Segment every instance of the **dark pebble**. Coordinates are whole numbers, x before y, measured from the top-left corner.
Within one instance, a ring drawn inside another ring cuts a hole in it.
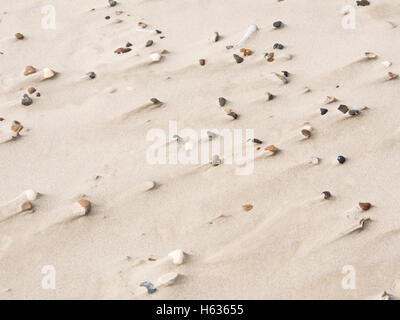
[[[277,21],[273,23],[273,27],[276,28],[280,28],[282,26],[282,22],[281,21]]]
[[[233,112],[229,112],[228,115],[233,117],[234,119],[238,119],[239,115],[232,111]]]
[[[221,107],[225,106],[225,105],[227,101],[224,97],[220,97],[218,98],[219,104]]]
[[[337,160],[340,164],[342,164],[346,161],[345,157],[341,156],[339,156],[338,155]]]
[[[33,100],[26,94],[24,94],[22,99],[21,102],[22,105],[27,106],[31,105],[33,102]]]
[[[96,78],[96,74],[93,72],[88,72],[86,75],[91,79],[92,79]]]
[[[153,42],[153,40],[149,40],[147,41],[145,46],[148,47],[152,46]]]
[[[257,144],[261,144],[264,143],[260,140],[256,138],[252,139],[252,142]]]
[[[36,95],[38,97],[42,96],[41,95],[40,92],[37,92]]]
[[[217,32],[213,33],[215,34],[214,37],[214,42],[217,42],[219,39],[219,33]]]
[[[141,287],[146,287],[147,290],[149,294],[151,294],[155,292],[156,292],[157,289],[154,286],[151,282],[145,281],[140,284]]]
[[[331,197],[331,193],[329,191],[326,191],[322,192],[322,194],[325,200],[326,198],[326,200],[329,199]]]
[[[320,111],[321,115],[325,115],[328,111],[328,109],[324,108],[320,108]]]
[[[238,64],[243,62],[245,60],[243,58],[238,55],[234,54],[233,55],[233,56],[235,60]]]
[[[199,64],[202,66],[206,65],[205,64],[205,59],[199,59]]]
[[[150,101],[154,104],[158,104],[162,102],[156,98],[151,98]]]
[[[157,34],[161,34],[162,32],[163,31],[157,30],[155,30]]]
[[[106,16],[105,19],[108,20],[110,19],[110,16]]]
[[[281,71],[282,73],[285,77],[289,77],[289,73],[286,71]]]
[[[125,47],[129,47],[134,46],[129,42],[127,42],[125,46]]]
[[[280,49],[280,50],[284,49],[284,46],[282,44],[276,43],[273,45],[273,49]]]
[[[354,109],[350,110],[349,109],[349,113],[351,116],[355,116],[359,114],[359,111]]]
[[[338,110],[345,114],[349,109],[347,106],[342,104],[342,106],[341,104],[338,108]]]
[[[112,7],[113,7],[117,5],[117,2],[114,0],[110,0],[108,1],[111,8]]]

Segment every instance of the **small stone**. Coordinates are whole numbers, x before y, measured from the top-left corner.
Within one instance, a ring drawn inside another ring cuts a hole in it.
[[[37,90],[33,87],[29,87],[27,90],[27,92],[30,94],[32,94]]]
[[[389,61],[388,61],[381,62],[383,63],[381,64],[387,68],[391,66],[393,64]]]
[[[239,65],[241,63],[245,60],[243,58],[238,55],[234,54],[233,55],[233,56],[235,60]]]
[[[253,205],[249,204],[244,204],[246,205],[242,205],[243,210],[247,212],[253,209]]]
[[[285,77],[289,77],[289,73],[286,71],[281,71],[282,73]]]
[[[36,95],[38,97],[42,96],[41,95],[40,92],[37,92]]]
[[[266,98],[267,96],[266,101],[268,101],[272,100],[275,96],[269,92],[266,92]]]
[[[324,99],[324,104],[329,104],[337,100],[336,99],[334,96],[327,96],[325,100]]]
[[[25,68],[24,75],[26,76],[31,74],[36,73],[37,70],[32,66],[28,65],[30,66],[26,66]]]
[[[283,45],[279,43],[275,43],[273,46],[273,49],[277,49],[281,50],[285,48],[284,47]]]
[[[321,160],[317,157],[312,157],[310,161],[310,163],[312,163],[314,165],[318,165],[320,161]]]
[[[263,150],[268,151],[269,151],[273,153],[276,153],[280,150],[273,145],[270,145],[268,146]]]
[[[142,190],[145,191],[149,191],[155,188],[156,187],[156,183],[153,181],[148,180],[150,181],[145,181],[142,186]]]
[[[230,109],[226,109],[225,111],[227,114],[228,115],[232,117],[234,118],[232,119],[236,119],[240,116],[234,112]]]
[[[323,194],[322,195],[323,199],[328,200],[330,197],[331,199],[331,193],[329,191],[325,191],[321,193]]]
[[[287,84],[289,82],[287,78],[275,72],[271,73],[274,74],[283,84]]]
[[[224,97],[220,97],[218,98],[219,104],[221,107],[225,106],[225,105],[227,101]]]
[[[33,100],[26,94],[24,94],[22,99],[21,102],[22,105],[27,106],[31,105],[33,102]]]
[[[149,47],[153,45],[153,40],[148,40],[145,45],[145,47]]]
[[[145,281],[141,283],[140,284],[141,287],[145,287],[147,290],[148,294],[152,294],[156,292],[157,290],[151,282]]]
[[[108,20],[110,19],[110,16],[105,16],[105,19]]]
[[[143,29],[147,27],[147,24],[142,22],[139,22],[138,25],[139,27],[143,28]]]
[[[114,53],[121,54],[126,53],[131,51],[131,48],[127,48],[121,47],[119,48],[117,48],[114,52]]]
[[[125,46],[126,47],[130,47],[133,45],[129,42],[127,42]]]
[[[13,121],[13,124],[11,126],[11,130],[15,132],[15,133],[19,133],[23,128],[23,127],[20,122],[16,121]]]
[[[154,104],[159,104],[162,102],[156,98],[151,98],[150,101]]]
[[[321,115],[325,115],[328,111],[328,109],[324,108],[320,108],[320,111]]]
[[[277,29],[280,28],[282,28],[280,27],[284,24],[280,21],[277,21],[273,23],[273,27]]]
[[[244,56],[249,56],[253,53],[252,52],[250,49],[242,48],[241,47],[240,52],[242,52]]]
[[[269,62],[273,62],[274,60],[274,53],[272,52],[270,53],[266,53],[264,54],[264,58]]]
[[[252,139],[252,142],[256,144],[260,144],[264,143],[260,140],[256,138]]]
[[[362,0],[360,1],[356,1],[358,7],[359,6],[366,6],[370,5],[370,2],[366,0]]]
[[[206,65],[205,64],[205,59],[199,59],[199,64],[202,66]]]
[[[340,164],[343,164],[346,160],[344,156],[339,156],[338,155],[337,160]]]
[[[24,39],[24,35],[20,33],[16,33],[15,36],[16,39],[20,40]]]
[[[360,113],[359,110],[353,109],[351,110],[349,110],[349,115],[354,116],[358,115]]]
[[[22,212],[28,211],[33,209],[33,206],[31,202],[28,201],[21,205]]]
[[[399,76],[400,75],[390,72],[388,72],[388,80],[393,80],[398,78]]]
[[[179,275],[179,274],[175,272],[171,272],[166,274],[165,274],[158,279],[158,282],[160,286],[170,286],[174,284],[177,279]]]
[[[44,79],[48,79],[54,77],[55,73],[55,72],[48,68],[44,68],[42,72],[43,76]]]
[[[77,203],[76,209],[74,213],[78,213],[81,214],[86,215],[90,212],[91,208],[91,204],[90,201],[83,199],[81,199],[76,202],[76,205]]]
[[[312,134],[313,133],[311,133],[313,129],[310,125],[307,125],[303,127],[301,131],[302,135],[306,137],[306,138],[310,138]]]
[[[206,133],[209,139],[211,140],[216,138],[217,136],[217,134],[211,131],[207,131],[207,133]]]
[[[366,202],[359,202],[359,207],[364,211],[366,211],[370,209],[372,205],[370,204],[372,203]]]
[[[228,50],[232,49],[234,46],[232,45],[227,45],[226,48]]]
[[[218,41],[220,37],[218,32],[214,32],[214,42],[218,42]]]
[[[377,55],[375,53],[371,52],[365,52],[365,55],[367,59],[376,59],[377,57]]]
[[[161,34],[163,32],[157,29],[155,31],[157,34]],[[165,37],[160,37],[161,39]]]
[[[340,111],[345,114],[346,113],[347,113],[349,109],[345,104],[344,106],[343,104],[339,106],[338,109]]]
[[[118,24],[123,22],[123,20],[119,19],[115,19],[114,22]]]
[[[111,8],[112,7],[113,7],[117,5],[117,2],[114,0],[110,0],[108,1]]]
[[[184,254],[183,250],[179,249],[176,249],[169,253],[168,255],[172,260],[173,264],[178,265],[179,265],[183,264],[184,260]]]
[[[162,57],[160,53],[153,53],[149,55],[151,56],[150,57],[153,62],[157,62],[161,60],[161,56]]]
[[[89,72],[85,74],[91,79],[95,79],[96,78],[96,74],[93,72]]]

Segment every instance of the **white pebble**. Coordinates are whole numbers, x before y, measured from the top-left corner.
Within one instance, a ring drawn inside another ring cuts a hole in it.
[[[179,274],[175,272],[172,272],[165,274],[158,279],[158,284],[161,286],[169,286],[174,284],[179,275]]]
[[[43,75],[43,78],[46,79],[52,78],[55,74],[55,72],[48,68],[44,68],[42,71]]]
[[[179,249],[176,249],[168,254],[168,255],[172,260],[172,261],[175,265],[179,265],[183,263],[184,261],[184,254],[183,250]]]
[[[27,199],[27,200],[32,201],[37,199],[38,195],[38,193],[33,190],[27,190],[23,192]]]
[[[156,184],[154,181],[150,181],[149,179],[149,181],[145,181],[143,184],[143,191],[147,191],[151,190],[155,188]]]
[[[386,67],[389,67],[393,64],[389,61],[385,61],[381,63],[383,64],[382,65]]]
[[[153,62],[157,62],[161,60],[161,56],[162,57],[160,53],[157,52],[155,53],[150,54],[150,57]]]
[[[321,160],[317,157],[312,157],[310,162],[315,165],[318,165],[320,161]]]

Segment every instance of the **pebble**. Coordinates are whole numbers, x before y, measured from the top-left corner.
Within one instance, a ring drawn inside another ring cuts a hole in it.
[[[329,104],[334,102],[335,100],[336,102],[336,98],[333,96],[327,96],[325,100],[324,99],[324,104]]]
[[[31,105],[33,102],[33,100],[26,94],[24,94],[22,99],[21,102],[22,105],[27,106]]]
[[[225,105],[227,101],[224,97],[220,97],[218,98],[219,104],[221,107],[225,106]]]
[[[54,71],[48,68],[44,68],[42,72],[43,76],[44,79],[48,79],[54,77],[55,73]]]
[[[242,205],[243,210],[247,212],[253,209],[253,205],[249,204],[244,204],[246,205]]]
[[[151,282],[145,281],[140,284],[141,287],[145,287],[147,290],[148,294],[151,294],[157,291],[157,290]]]
[[[232,49],[234,46],[232,45],[227,45],[226,48],[228,50]]]
[[[156,98],[151,98],[150,101],[154,104],[159,104],[162,102]]]
[[[37,90],[33,87],[29,87],[27,90],[27,92],[30,94],[32,94]]]
[[[142,190],[145,191],[149,191],[155,188],[156,187],[156,183],[153,181],[150,180],[148,181],[143,182],[142,186]]]
[[[266,97],[267,95],[266,101],[268,101],[272,100],[275,96],[269,92],[266,92]]]
[[[162,286],[170,286],[174,284],[177,279],[179,275],[179,274],[175,272],[171,272],[166,274],[158,278],[158,283]]]
[[[266,53],[264,54],[264,58],[269,62],[273,62],[274,60],[274,53],[272,52],[270,53]]]
[[[366,211],[370,209],[372,205],[370,204],[372,203],[366,202],[359,202],[359,207],[364,211]]]
[[[125,46],[126,47],[130,47],[133,45],[129,42],[127,42]]]
[[[382,65],[386,67],[389,67],[393,64],[389,61],[385,61],[381,63],[383,64]]]
[[[15,132],[15,133],[19,133],[23,128],[23,127],[20,122],[16,121],[13,121],[13,122],[11,126],[11,130]]]
[[[218,42],[218,41],[220,37],[218,32],[214,32],[214,42]]]
[[[325,191],[321,193],[323,194],[322,195],[323,199],[328,200],[330,197],[331,199],[331,193],[329,191]]]
[[[117,2],[114,0],[110,0],[108,1],[111,8],[112,7],[113,7],[117,5]]]
[[[366,6],[370,5],[370,2],[367,0],[363,0],[359,1],[356,1],[358,7],[359,6]]]
[[[153,45],[153,40],[148,40],[145,45],[145,47],[149,47]]]
[[[245,60],[243,58],[238,55],[234,54],[233,53],[233,57],[238,64],[243,62]]]
[[[252,139],[252,142],[257,144],[261,144],[264,143],[260,140],[256,138]]]
[[[143,28],[143,29],[147,27],[147,24],[142,22],[139,22],[138,25],[139,27]]]
[[[353,109],[351,110],[349,110],[349,115],[354,116],[358,115],[360,113],[359,110]]]
[[[270,145],[268,146],[263,150],[268,151],[269,151],[273,153],[276,153],[280,150],[273,145]]]
[[[206,65],[205,64],[205,59],[199,59],[199,64],[202,66]]]
[[[96,74],[93,72],[89,72],[85,74],[91,79],[95,79],[96,78]]]
[[[127,48],[121,47],[119,48],[117,48],[114,52],[114,53],[121,54],[126,53],[131,51],[131,48]]]
[[[273,23],[273,27],[277,29],[282,27],[283,23],[281,21],[277,21]]]
[[[91,209],[91,205],[90,201],[83,199],[81,199],[76,202],[76,207],[74,211],[74,213],[79,214],[85,215],[89,214],[89,213]]]
[[[172,260],[173,264],[178,265],[179,265],[183,264],[184,260],[184,254],[183,250],[179,249],[176,249],[169,253],[168,255]]]
[[[324,108],[320,108],[320,111],[321,115],[325,115],[328,111],[328,109]]]
[[[110,16],[105,16],[105,19],[108,20],[110,19]]]
[[[41,95],[38,91],[36,94],[37,97],[40,97]]]
[[[371,52],[365,52],[365,55],[367,59],[376,59],[377,57],[377,55],[375,53]]]
[[[242,52],[244,56],[249,56],[253,53],[250,49],[242,48],[241,47],[240,52]]]
[[[234,118],[235,119],[236,119],[240,116],[238,114],[234,112],[230,109],[226,109],[225,111],[227,114],[228,115]]]
[[[320,159],[317,157],[312,157],[310,161],[313,165],[318,165],[320,163]]]
[[[388,77],[387,75],[388,79],[387,77],[388,80],[393,80],[398,78],[399,76],[400,75],[390,72],[388,72]]]
[[[20,33],[16,33],[15,36],[16,39],[20,40],[24,39],[24,35]]]
[[[345,104],[344,106],[343,104],[339,106],[338,109],[340,111],[345,114],[346,113],[347,113],[349,109]]]
[[[311,137],[312,133],[311,134],[312,129],[310,126],[308,130],[308,128],[303,128],[301,131],[302,135],[306,137],[308,140]]]
[[[281,71],[282,73],[285,77],[289,77],[289,73],[286,71]]]
[[[273,72],[272,74],[274,74],[278,79],[282,81],[283,84],[287,84],[289,82],[287,78],[277,73]]]
[[[157,53],[154,53],[150,54],[150,57],[153,62],[157,62],[160,61],[162,56],[160,55],[162,54],[155,52]]]
[[[30,65],[25,67],[24,75],[26,76],[31,74],[36,73],[37,70],[32,66]]]
[[[340,155],[340,156],[337,157],[337,161],[341,164],[343,164],[346,160],[346,158],[345,157]]]
[[[120,19],[115,19],[114,22],[118,24],[118,23],[122,23],[124,21]]]
[[[33,206],[31,202],[27,201],[28,202],[23,203],[21,207],[21,211],[24,212],[28,211],[33,209]]]
[[[281,50],[285,48],[284,47],[283,45],[279,43],[275,43],[273,46],[273,49],[277,49]]]
[[[216,138],[217,136],[217,134],[211,131],[207,131],[207,133],[206,133],[209,139],[211,140]]]

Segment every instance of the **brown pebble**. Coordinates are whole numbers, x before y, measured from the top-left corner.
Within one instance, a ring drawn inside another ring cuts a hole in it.
[[[160,101],[156,98],[151,98],[150,101],[154,104],[159,104],[162,102]]]
[[[24,39],[24,35],[20,33],[16,33],[15,36],[18,40],[20,40]]]
[[[121,47],[117,49],[113,52],[119,54],[126,53],[132,50],[130,49],[132,48],[125,48]]]
[[[19,133],[23,128],[23,127],[20,122],[16,121],[14,121],[11,127],[11,130],[17,133]]]
[[[36,95],[38,97],[42,96],[41,95],[40,92],[37,92]]]
[[[204,66],[205,64],[205,59],[199,59],[199,62],[201,66]]]
[[[228,50],[232,49],[234,46],[232,45],[227,45],[226,48]]]
[[[388,72],[388,80],[393,80],[398,78],[399,76],[400,75],[390,72]]]
[[[311,131],[306,129],[302,129],[301,133],[307,138],[310,138],[312,134],[311,135]]]
[[[78,199],[78,203],[81,205],[85,212],[85,214],[88,214],[89,213],[91,209],[91,205],[90,201],[84,199],[80,199],[79,201]]]
[[[148,47],[152,46],[153,42],[153,40],[149,40],[147,41],[145,46]]]
[[[365,202],[359,202],[359,206],[363,211],[367,211],[368,210],[371,208],[371,203]]]
[[[362,0],[360,1],[356,1],[358,7],[359,6],[366,6],[370,5],[370,2],[366,0]]]
[[[138,26],[142,28],[146,28],[147,26],[147,24],[142,22],[140,22],[139,21]]]
[[[269,145],[271,146],[268,146],[263,150],[268,151],[269,151],[273,153],[279,152],[278,151],[278,147],[277,149],[274,145]]]
[[[25,69],[24,74],[25,76],[35,73],[37,71],[34,67],[29,65],[30,66],[26,66]]]
[[[242,48],[241,47],[240,52],[241,52],[245,55],[243,56],[249,56],[253,53],[252,52],[250,49]]]
[[[242,205],[243,210],[247,211],[247,212],[253,209],[253,205],[249,204],[244,204],[246,205]]]
[[[28,211],[33,209],[33,206],[31,202],[28,201],[21,205],[22,212]]]
[[[33,87],[29,87],[27,90],[27,92],[30,94],[32,94],[37,90]]]
[[[243,58],[238,55],[234,54],[233,55],[233,56],[235,60],[238,64],[243,62],[245,60]]]
[[[115,23],[121,23],[124,21],[120,19],[115,19]]]

